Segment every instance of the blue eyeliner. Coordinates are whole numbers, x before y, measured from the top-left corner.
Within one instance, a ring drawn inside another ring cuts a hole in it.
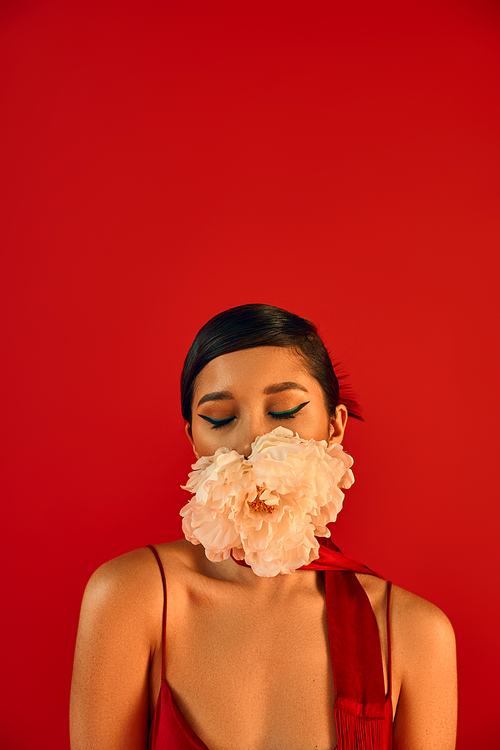
[[[210,423],[215,427],[221,427],[229,423],[235,419],[235,417],[234,416],[229,418],[220,420],[214,419],[204,415],[200,414],[197,415],[204,419]]]
[[[292,417],[305,406],[310,403],[309,401],[305,402],[294,408],[286,411],[280,412],[268,412],[272,417],[279,418],[288,418]]]
[[[275,419],[289,419],[294,418],[296,414],[309,403],[309,401],[303,403],[298,406],[286,411],[280,412],[268,412],[269,415]],[[213,429],[223,427],[233,421],[237,417],[233,416],[225,419],[218,420],[201,414],[197,414],[203,419],[207,421],[211,424]]]

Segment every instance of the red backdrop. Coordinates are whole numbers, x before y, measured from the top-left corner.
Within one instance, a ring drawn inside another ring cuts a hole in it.
[[[0,744],[13,750],[68,748],[67,713],[73,650],[81,598],[87,578],[103,561],[139,546],[180,537],[178,510],[189,497],[180,488],[192,460],[178,406],[179,373],[192,336],[209,316],[231,306],[256,300],[282,306],[317,321],[334,358],[342,360],[364,407],[366,423],[350,423],[344,445],[354,456],[356,480],[337,523],[335,540],[344,550],[441,607],[454,622],[458,644],[460,688],[459,747],[498,748],[497,708],[498,632],[497,578],[498,492],[493,478],[498,430],[498,375],[495,371],[500,224],[499,175],[499,106],[500,18],[497,4],[480,0],[339,3],[331,0],[246,2],[83,2],[10,0],[0,8],[2,197],[1,205],[4,428],[1,432],[4,600],[2,645],[5,649]]]

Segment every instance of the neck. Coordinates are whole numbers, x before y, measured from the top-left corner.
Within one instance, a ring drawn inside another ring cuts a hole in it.
[[[208,576],[234,583],[262,599],[270,599],[277,597],[287,596],[298,589],[302,592],[306,590],[316,591],[322,587],[322,577],[318,571],[308,570],[298,570],[291,574],[282,574],[272,577],[263,577],[256,575],[250,567],[238,563],[230,557],[224,561],[212,564],[204,555]]]

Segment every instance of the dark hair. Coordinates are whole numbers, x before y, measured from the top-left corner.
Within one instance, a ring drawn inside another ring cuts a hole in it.
[[[290,347],[302,357],[307,367],[309,374],[317,380],[323,390],[326,406],[329,416],[335,415],[337,405],[344,402],[350,416],[362,419],[360,408],[347,387],[342,389],[342,398],[339,398],[339,378],[342,382],[346,377],[336,375],[329,355],[318,333],[315,325],[309,321],[283,309],[265,304],[246,304],[223,311],[212,318],[199,330],[187,354],[181,377],[181,402],[182,416],[190,425],[192,417],[192,404],[196,379],[201,370],[212,360],[224,354],[240,350],[264,346]]]

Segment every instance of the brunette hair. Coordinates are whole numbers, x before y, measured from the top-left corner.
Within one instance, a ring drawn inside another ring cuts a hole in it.
[[[335,416],[337,404],[342,403],[346,405],[349,415],[358,419],[363,419],[360,408],[349,388],[344,384],[345,376],[336,374],[330,357],[313,323],[286,310],[269,305],[256,303],[238,306],[224,311],[211,318],[198,332],[186,356],[181,377],[181,408],[183,417],[190,425],[192,417],[192,404],[196,379],[201,370],[212,360],[221,355],[240,350],[264,346],[289,347],[302,357],[310,375],[318,381],[324,393],[325,403],[329,416]],[[342,381],[342,393],[340,398],[339,380]]]

